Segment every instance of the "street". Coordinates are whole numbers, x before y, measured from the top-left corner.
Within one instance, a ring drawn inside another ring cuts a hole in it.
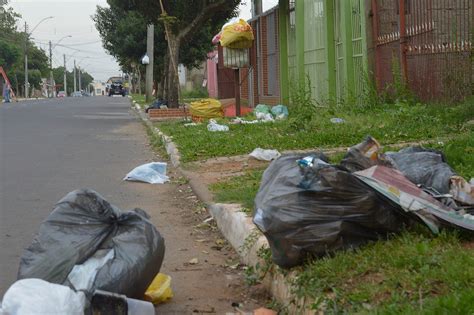
[[[168,170],[173,182],[163,185],[153,185],[121,181],[126,173],[135,167],[146,162],[159,160],[149,146],[144,127],[131,111],[129,99],[120,97],[83,97],[30,101],[0,105],[0,247],[2,251],[0,258],[0,297],[15,280],[22,250],[30,244],[41,223],[48,215],[56,202],[69,192],[79,188],[91,188],[124,211],[137,207],[146,210],[165,239],[166,251],[162,272],[171,275],[175,297],[168,303],[156,308],[160,313],[173,314],[214,311],[218,313],[232,310],[231,303],[247,301],[243,291],[242,277],[238,272],[225,267],[227,261],[235,257],[235,253],[225,248],[218,251],[212,249],[215,239],[221,237],[214,231],[202,231],[198,236],[194,227],[203,221],[193,213],[199,204],[188,186],[182,183],[173,169]],[[198,265],[189,266],[188,261],[198,257]],[[209,240],[205,242],[196,242],[197,238]]]

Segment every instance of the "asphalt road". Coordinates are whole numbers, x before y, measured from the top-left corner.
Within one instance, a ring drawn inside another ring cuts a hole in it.
[[[121,180],[131,168],[154,158],[144,144],[147,140],[143,135],[127,132],[131,124],[141,127],[135,117],[129,112],[130,104],[129,98],[115,97],[89,97],[30,101],[0,105],[0,288],[0,297],[16,278],[20,256],[24,248],[30,244],[42,220],[47,217],[55,203],[70,191],[80,188],[90,188],[97,191],[110,201],[125,210],[133,207],[139,193]]]

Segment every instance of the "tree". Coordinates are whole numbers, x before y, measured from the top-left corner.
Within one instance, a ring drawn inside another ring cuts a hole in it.
[[[17,21],[20,16],[18,13],[14,12],[12,8],[7,8],[8,1],[4,0],[0,0],[0,66],[3,66],[9,78],[16,93],[19,94],[19,86],[24,87],[24,55],[26,38],[24,32],[19,32],[16,27]],[[48,70],[48,59],[44,51],[36,47],[33,42],[28,41],[28,50],[29,54],[28,63],[29,71],[28,71],[30,83],[34,86],[39,86],[41,82],[41,76],[47,76]]]
[[[146,23],[152,23],[156,25],[162,25],[162,27],[156,27],[164,33],[161,42],[166,41],[166,50],[169,57],[169,63],[165,59],[163,63],[167,70],[166,77],[169,102],[170,106],[177,107],[179,95],[179,83],[177,78],[178,68],[178,63],[184,63],[195,64],[199,61],[205,60],[207,52],[212,49],[211,39],[220,29],[225,22],[231,17],[236,16],[240,0],[143,0],[139,1],[119,0],[108,0],[110,7],[125,11],[136,11],[144,18]]]

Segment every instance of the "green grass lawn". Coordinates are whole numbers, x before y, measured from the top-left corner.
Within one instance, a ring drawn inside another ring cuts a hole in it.
[[[135,94],[131,94],[133,100],[137,102],[144,110],[149,103],[150,102],[146,102],[146,97],[143,93],[143,95]]]
[[[311,297],[316,299],[313,308],[323,310],[328,314],[338,313],[413,314],[471,314],[474,306],[474,291],[472,287],[474,280],[474,242],[469,244],[465,238],[454,231],[445,231],[438,236],[432,234],[421,224],[399,235],[393,235],[389,239],[371,243],[353,251],[338,252],[334,256],[310,261],[303,266],[296,268],[298,275],[294,283],[294,293],[301,297]],[[253,208],[253,203],[264,169],[247,171],[245,175],[235,177],[210,186],[218,202],[241,203],[249,214]],[[461,175],[469,180],[474,174],[474,132],[470,131],[459,135],[452,140],[430,146],[444,152],[450,165]],[[343,154],[330,155],[331,163],[338,163]]]
[[[257,147],[281,150],[336,147],[341,146],[350,146],[361,141],[366,135],[371,135],[384,144],[390,144],[404,141],[429,140],[435,140],[464,132],[473,126],[467,126],[465,122],[474,119],[474,102],[467,102],[461,105],[454,106],[426,105],[385,105],[376,110],[361,112],[354,112],[321,109],[316,118],[303,129],[295,130],[294,124],[291,120],[291,107],[289,120],[272,123],[266,123],[251,125],[229,125],[230,132],[209,132],[204,124],[193,127],[185,127],[183,122],[163,122],[157,123],[158,128],[168,135],[172,136],[182,156],[182,161],[187,162],[222,156],[229,156],[249,153]],[[334,124],[329,121],[333,117],[341,117],[347,121],[342,124]]]

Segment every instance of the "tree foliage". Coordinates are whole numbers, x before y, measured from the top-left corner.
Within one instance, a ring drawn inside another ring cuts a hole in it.
[[[172,105],[177,105],[177,84],[176,80],[177,64],[181,63],[190,68],[199,66],[206,58],[208,52],[212,50],[211,39],[228,19],[236,15],[240,0],[162,0],[166,13],[162,12],[159,0],[108,0],[109,8],[98,7],[94,20],[103,40],[103,45],[108,52],[117,58],[123,69],[127,70],[131,62],[139,60],[146,51],[146,26],[151,23],[155,25],[155,77],[162,82],[165,77],[168,84],[165,88],[170,99]],[[165,34],[165,26],[171,30],[170,34]],[[170,51],[174,52],[172,57]]]
[[[48,58],[45,52],[37,47],[31,40],[27,40],[25,33],[18,30],[16,26],[20,15],[11,8],[8,7],[8,1],[0,0],[0,64],[6,72],[12,84],[13,88],[18,95],[19,89],[23,90],[24,80],[24,64],[25,42],[28,46],[28,72],[30,86],[39,87],[41,83],[41,77],[46,77],[48,74]]]

